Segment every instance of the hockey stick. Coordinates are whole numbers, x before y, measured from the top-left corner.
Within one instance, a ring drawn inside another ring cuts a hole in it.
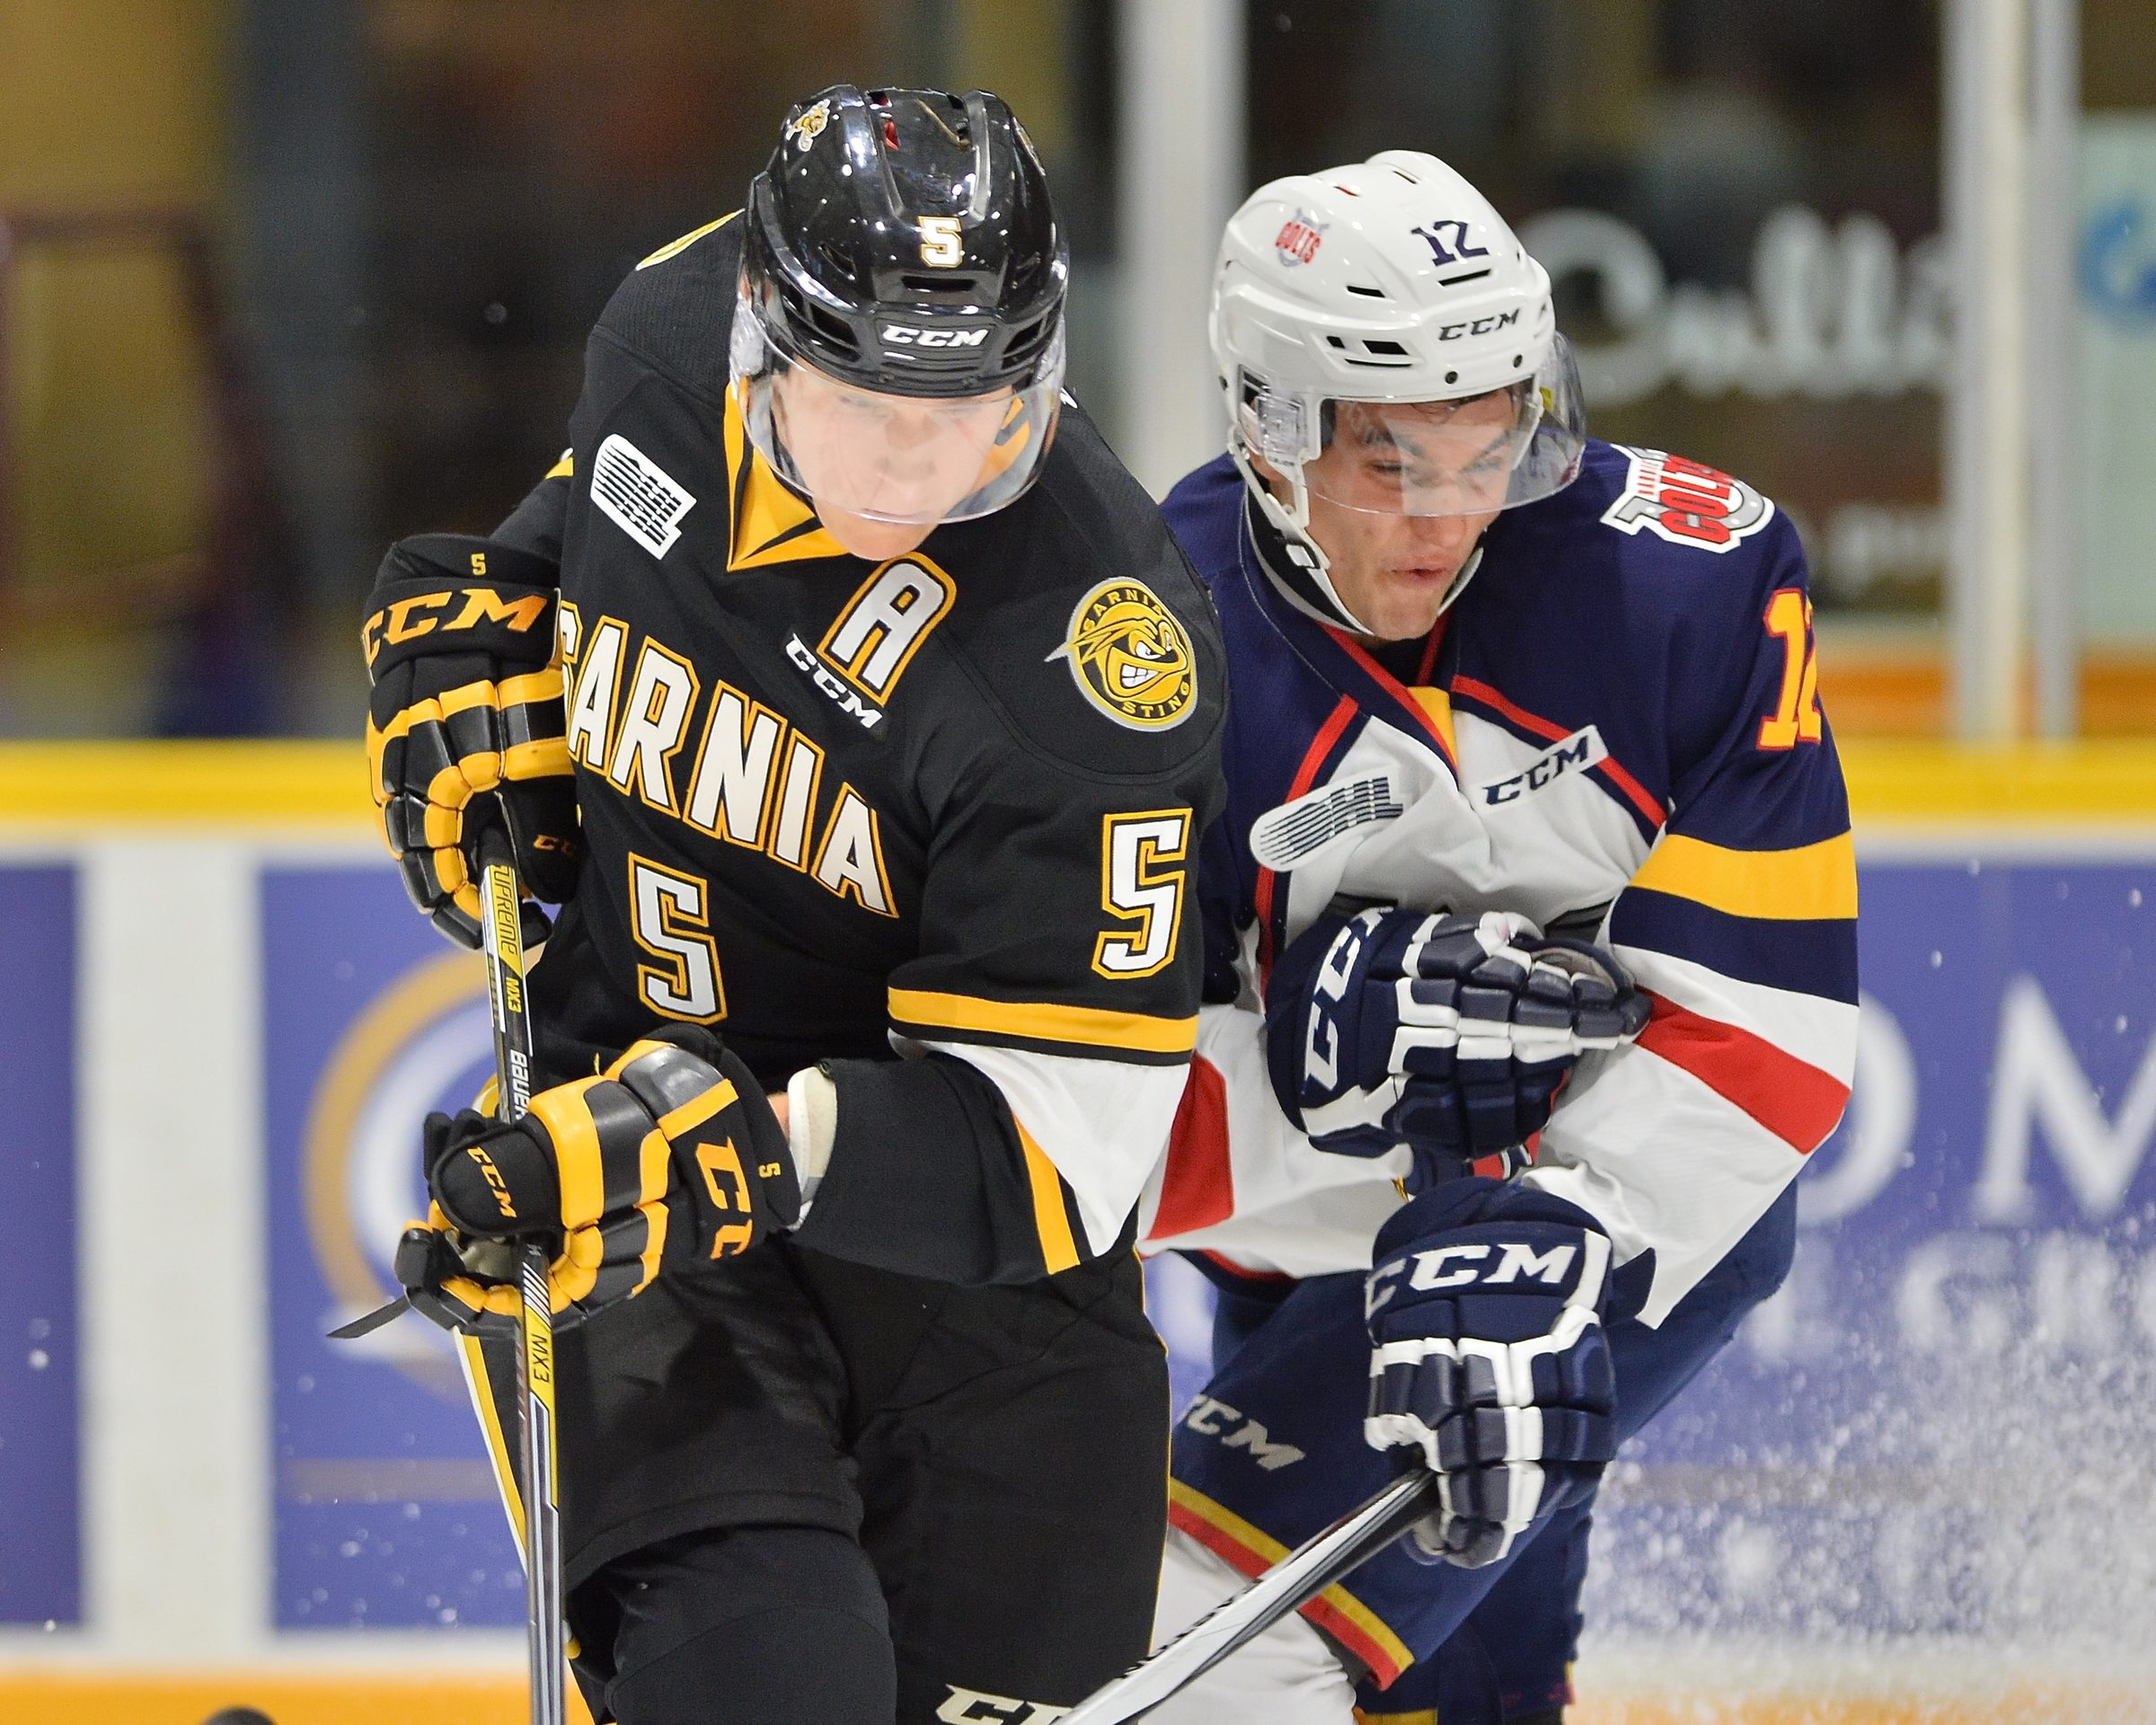
[[[517,1378],[520,1409],[520,1455],[524,1491],[531,1725],[565,1725],[566,1661],[562,1565],[557,1481],[552,1325],[544,1243],[526,1242],[517,1257],[523,1308]],[[483,938],[500,1119],[512,1122],[526,1113],[531,1098],[534,1040],[526,986],[521,924],[521,897],[511,842],[499,826],[489,829],[480,839]]]
[[[1401,1477],[1273,1565],[1262,1576],[1135,1666],[1060,1717],[1059,1725],[1125,1725],[1160,1705],[1215,1665],[1317,1596],[1323,1588],[1370,1559],[1437,1507],[1438,1476],[1425,1468]]]

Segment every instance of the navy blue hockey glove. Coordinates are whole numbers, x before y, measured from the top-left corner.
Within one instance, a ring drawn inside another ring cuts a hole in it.
[[[512,1255],[494,1243],[541,1237],[553,1243],[549,1291],[556,1325],[567,1327],[643,1290],[658,1273],[663,1257],[678,1260],[688,1247],[700,1261],[735,1255],[799,1220],[799,1190],[791,1154],[764,1094],[739,1059],[700,1026],[672,1025],[635,1044],[601,1074],[538,1092],[523,1119],[510,1124],[473,1110],[429,1116],[425,1130],[425,1169],[434,1202],[429,1222],[406,1230],[394,1269],[414,1307],[443,1327],[482,1335],[516,1333],[520,1308]]]
[[[1365,1441],[1441,1474],[1441,1509],[1415,1528],[1413,1544],[1427,1559],[1474,1569],[1502,1558],[1535,1519],[1587,1494],[1615,1451],[1613,1371],[1600,1318],[1608,1291],[1611,1242],[1590,1215],[1565,1199],[1520,1186],[1470,1178],[1434,1189],[1399,1211],[1377,1235],[1365,1311],[1374,1349]]]
[[[481,832],[499,819],[507,822],[523,883],[535,898],[560,904],[573,894],[581,852],[573,765],[566,748],[563,677],[558,648],[556,567],[544,558],[485,539],[432,534],[402,541],[384,557],[362,633],[372,687],[367,731],[373,792],[384,836],[411,899],[448,937],[471,949],[482,944],[476,847]],[[527,915],[527,942],[544,940],[547,928],[535,907]]]
[[[1613,956],[1590,944],[1541,937],[1532,921],[1510,913],[1488,912],[1478,918],[1373,907],[1345,922],[1323,918],[1291,944],[1273,971],[1267,992],[1269,1074],[1281,1107],[1321,1150],[1376,1157],[1404,1143],[1414,1154],[1410,1192],[1471,1172],[1502,1178],[1527,1164],[1526,1143],[1545,1125],[1560,1084],[1582,1051],[1613,1048],[1636,1036],[1649,1018],[1648,1004]]]

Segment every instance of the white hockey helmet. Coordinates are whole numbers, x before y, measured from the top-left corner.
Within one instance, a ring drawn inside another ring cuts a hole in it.
[[[1219,253],[1210,318],[1211,343],[1228,410],[1230,449],[1252,493],[1316,589],[1303,603],[1361,632],[1327,576],[1328,558],[1309,534],[1311,494],[1366,512],[1429,516],[1480,513],[1533,502],[1566,486],[1578,473],[1586,435],[1579,380],[1568,345],[1556,329],[1549,278],[1485,198],[1448,164],[1424,152],[1386,151],[1365,163],[1274,181],[1252,194],[1229,221]],[[1356,416],[1366,440],[1383,443],[1395,459],[1317,468],[1345,403],[1366,404]],[[1483,418],[1475,436],[1446,435],[1445,420],[1467,401],[1505,392],[1515,411],[1493,440]],[[1286,478],[1293,504],[1278,500],[1251,468],[1254,456]],[[1480,560],[1470,559],[1444,602],[1452,603]]]

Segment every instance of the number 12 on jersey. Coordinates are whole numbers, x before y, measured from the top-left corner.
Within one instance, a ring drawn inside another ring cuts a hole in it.
[[[1135,925],[1101,931],[1097,939],[1092,968],[1106,978],[1127,978],[1153,976],[1171,962],[1175,954],[1187,871],[1181,865],[1188,854],[1191,813],[1188,809],[1104,816],[1102,907]]]
[[[1800,741],[1817,743],[1823,739],[1823,720],[1817,702],[1817,654],[1811,635],[1812,605],[1800,589],[1787,587],[1773,592],[1763,615],[1768,633],[1781,640],[1784,652],[1783,672],[1776,711],[1762,719],[1756,747],[1763,750],[1788,750]]]

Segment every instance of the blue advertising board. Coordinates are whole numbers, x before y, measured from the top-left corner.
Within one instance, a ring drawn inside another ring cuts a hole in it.
[[[1785,1288],[1751,1318],[1736,1344],[1630,1448],[1610,1480],[1591,1620],[1652,1631],[1684,1627],[1976,1632],[2067,1625],[2099,1598],[2113,1611],[2152,1591],[2145,1560],[2156,1383],[2156,861],[1874,862],[1860,870],[1862,1010],[1858,1067],[1850,1113],[1801,1178],[1798,1257]]]
[[[1861,869],[1863,1010],[1853,1104],[1803,1178],[1801,1243],[1789,1285],[1613,1468],[1599,1518],[1588,1621],[1617,1628],[1973,1630],[2045,1621],[2080,1596],[2057,1573],[2141,1597],[2152,1583],[2130,1567],[2156,1455],[2156,860],[1969,861],[1870,861]],[[479,968],[413,917],[388,869],[272,868],[261,879],[277,1420],[277,1623],[280,1626],[513,1624],[522,1620],[521,1575],[451,1349],[431,1327],[408,1317],[358,1345],[324,1341],[329,1327],[393,1294],[386,1261],[401,1225],[424,1208],[415,1154],[421,1115],[467,1102],[490,1068]],[[1209,1289],[1181,1265],[1149,1269],[1180,1402],[1205,1380]]]
[[[76,1056],[76,875],[73,866],[9,867],[0,871],[0,1188],[6,1192],[10,1249],[0,1256],[0,1623],[69,1624],[81,1621],[80,1446],[75,1174]]]
[[[275,1447],[275,1623],[279,1629],[520,1624],[524,1613],[523,1574],[453,1349],[444,1333],[410,1314],[361,1341],[328,1341],[326,1331],[395,1295],[389,1259],[404,1224],[426,1213],[418,1146],[426,1112],[467,1106],[493,1068],[480,960],[452,949],[410,908],[393,870],[379,866],[267,868],[261,878]]]

